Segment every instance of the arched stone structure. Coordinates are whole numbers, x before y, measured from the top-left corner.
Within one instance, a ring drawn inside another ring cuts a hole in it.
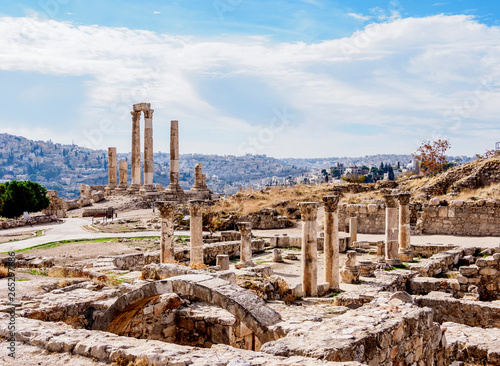
[[[261,344],[274,340],[278,338],[270,328],[281,320],[280,314],[269,307],[258,297],[251,292],[229,282],[206,274],[194,274],[173,277],[166,279],[145,284],[139,288],[125,294],[115,301],[102,316],[98,317],[92,325],[92,329],[106,331],[115,318],[121,314],[126,309],[137,308],[134,304],[138,302],[145,303],[150,299],[158,295],[172,292],[200,301],[212,304],[228,311],[253,332]]]

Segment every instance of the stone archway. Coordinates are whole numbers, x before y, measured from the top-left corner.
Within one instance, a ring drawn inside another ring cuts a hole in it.
[[[173,293],[193,299],[215,305],[233,314],[236,318],[253,332],[261,344],[274,340],[278,338],[270,328],[281,320],[280,314],[267,306],[261,299],[251,292],[229,282],[206,274],[193,274],[173,277],[158,281],[148,283],[122,296],[115,301],[102,316],[98,317],[92,325],[92,329],[106,331],[115,318],[127,309],[136,309],[143,303],[156,296],[167,293]]]

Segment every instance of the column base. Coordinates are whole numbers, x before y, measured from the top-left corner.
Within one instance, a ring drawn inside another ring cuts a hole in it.
[[[154,192],[156,191],[156,187],[152,184],[150,185],[145,185],[141,186],[140,190],[139,191],[140,194],[144,194],[148,192]]]
[[[398,257],[399,257],[401,261],[405,262],[409,262],[413,261],[413,254],[411,250],[406,250],[406,251],[398,253]]]
[[[174,192],[183,192],[183,190],[180,186],[179,184],[173,184],[171,183],[165,190],[165,191]]]
[[[402,261],[398,258],[394,258],[392,259],[386,259],[386,263],[390,265],[391,266],[400,266],[402,265]]]
[[[125,191],[129,188],[128,185],[118,185],[115,189],[116,192],[121,192]]]
[[[127,190],[127,192],[132,193],[136,193],[140,190],[141,186],[138,184],[131,184]]]
[[[104,190],[105,196],[107,196],[111,195],[111,194],[116,188],[116,186],[106,186]]]
[[[341,278],[343,283],[350,284],[357,284],[360,282],[359,278],[360,274],[360,270],[356,267],[346,267],[340,271]]]
[[[254,267],[255,265],[255,263],[251,261],[248,261],[244,262],[240,262],[236,264],[235,263],[235,268],[238,269],[246,268],[250,267]]]

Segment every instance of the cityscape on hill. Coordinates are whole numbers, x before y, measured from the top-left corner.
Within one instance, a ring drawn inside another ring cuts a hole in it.
[[[189,190],[194,182],[194,165],[202,162],[204,171],[207,175],[207,186],[215,192],[225,194],[234,194],[242,187],[250,186],[256,189],[273,185],[293,185],[299,183],[320,183],[325,181],[325,171],[330,181],[345,174],[370,174],[382,164],[394,167],[397,172],[412,166],[412,155],[383,154],[361,157],[340,157],[309,159],[286,158],[278,159],[264,155],[247,154],[242,156],[226,155],[181,154],[179,183],[183,189]],[[80,197],[80,184],[99,185],[107,184],[108,175],[107,168],[107,152],[103,150],[94,150],[72,144],[66,145],[50,141],[35,141],[19,136],[0,134],[0,142],[3,146],[0,150],[0,181],[5,182],[13,180],[29,180],[37,182],[52,190],[57,190],[60,196],[69,199]],[[169,153],[154,153],[154,183],[167,186],[169,182]],[[457,165],[472,160],[470,157],[461,156],[448,158]],[[131,153],[120,153],[117,160],[131,160]],[[383,171],[379,178],[383,178]]]

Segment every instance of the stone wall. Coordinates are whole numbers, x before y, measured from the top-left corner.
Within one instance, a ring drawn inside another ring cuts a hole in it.
[[[399,301],[395,302],[386,302],[370,303],[358,309],[349,311],[328,321],[324,320],[299,332],[292,332],[280,339],[264,344],[261,351],[276,355],[291,356],[298,355],[332,361],[355,361],[373,365],[444,365],[444,347],[445,341],[439,324],[433,322],[433,311],[428,308],[418,308],[410,304]]]
[[[464,299],[456,299],[447,294],[439,292],[433,292],[423,296],[416,296],[415,301],[420,306],[434,309],[434,320],[440,323],[447,322],[452,322],[464,324],[468,326],[487,328],[500,328],[500,305],[491,303]]]
[[[27,226],[31,223],[33,225],[60,221],[56,215],[41,215],[39,216],[32,216],[29,222],[25,220],[20,220],[8,219],[0,220],[0,229],[7,229],[19,227]]]
[[[342,231],[348,232],[349,222],[349,217],[357,217],[358,232],[368,234],[383,234],[385,231],[385,204],[377,204],[345,204],[339,205],[338,211],[339,217],[339,230]]]
[[[500,236],[500,201],[490,200],[468,201],[461,201],[455,200],[448,204],[444,201],[436,205],[415,203],[410,204],[410,220],[414,234],[430,234],[472,236]],[[385,230],[385,205],[381,202],[371,204],[344,204],[339,206],[339,231],[348,231],[350,217],[358,217],[358,232],[365,234],[383,234]]]
[[[441,206],[423,205],[421,214],[419,218],[422,222],[422,234],[432,234],[470,236],[500,236],[500,201],[486,200],[482,200],[475,202],[451,201],[449,206]]]

